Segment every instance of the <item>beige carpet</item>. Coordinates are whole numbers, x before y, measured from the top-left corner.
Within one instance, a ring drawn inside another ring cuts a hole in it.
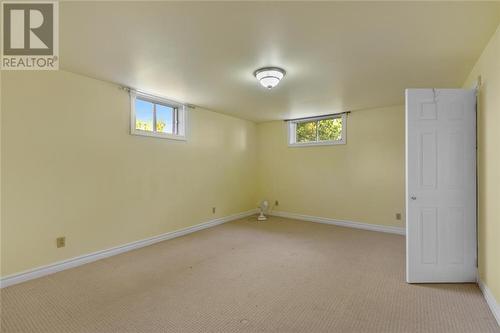
[[[1,309],[2,332],[309,332],[463,332],[472,333],[500,331],[476,284],[407,285],[404,281],[404,240],[402,236],[275,218],[260,224],[250,218],[223,225],[25,283],[3,289]]]

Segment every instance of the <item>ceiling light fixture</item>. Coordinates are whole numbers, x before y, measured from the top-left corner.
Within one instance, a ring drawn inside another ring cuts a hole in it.
[[[258,69],[254,72],[254,75],[259,81],[261,85],[268,89],[275,88],[273,87],[277,86],[286,73],[284,69],[276,67],[266,67]]]

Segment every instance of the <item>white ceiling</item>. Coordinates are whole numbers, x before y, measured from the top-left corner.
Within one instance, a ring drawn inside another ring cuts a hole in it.
[[[399,104],[404,103],[404,89],[411,87],[460,87],[500,21],[500,2],[232,2],[209,3],[205,2],[62,2],[60,6],[60,68],[132,87],[183,102],[257,121],[280,119]],[[255,69],[267,65],[284,67],[288,74],[278,87],[269,91],[260,86],[252,74]]]

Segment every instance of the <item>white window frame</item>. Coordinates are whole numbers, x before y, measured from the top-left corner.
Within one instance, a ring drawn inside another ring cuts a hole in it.
[[[337,114],[324,116],[305,118],[298,119],[294,120],[288,120],[287,129],[288,127],[287,139],[289,147],[303,147],[312,146],[333,145],[337,145],[346,144],[347,128],[346,113]],[[319,141],[317,131],[317,141],[307,142],[296,142],[296,127],[298,123],[310,122],[314,121],[318,121],[326,119],[338,119],[339,117],[342,121],[342,131],[340,140],[331,140]]]
[[[131,134],[135,135],[153,137],[174,140],[187,141],[187,107],[183,104],[159,97],[136,91],[130,91],[131,113]],[[153,117],[153,131],[148,131],[137,129],[136,124],[135,103],[137,98],[154,104]],[[161,105],[169,107],[174,110],[173,119],[173,129],[174,133],[165,133],[156,131],[156,105]]]

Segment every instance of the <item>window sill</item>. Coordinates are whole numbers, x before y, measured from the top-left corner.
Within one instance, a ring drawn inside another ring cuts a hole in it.
[[[289,143],[288,146],[291,147],[302,147],[321,146],[341,145],[347,144],[345,140],[340,140],[338,141],[330,141],[316,142],[296,143]]]
[[[164,133],[158,133],[133,129],[131,132],[131,135],[143,136],[164,139],[180,141],[187,141],[187,137],[185,136],[176,135]]]

